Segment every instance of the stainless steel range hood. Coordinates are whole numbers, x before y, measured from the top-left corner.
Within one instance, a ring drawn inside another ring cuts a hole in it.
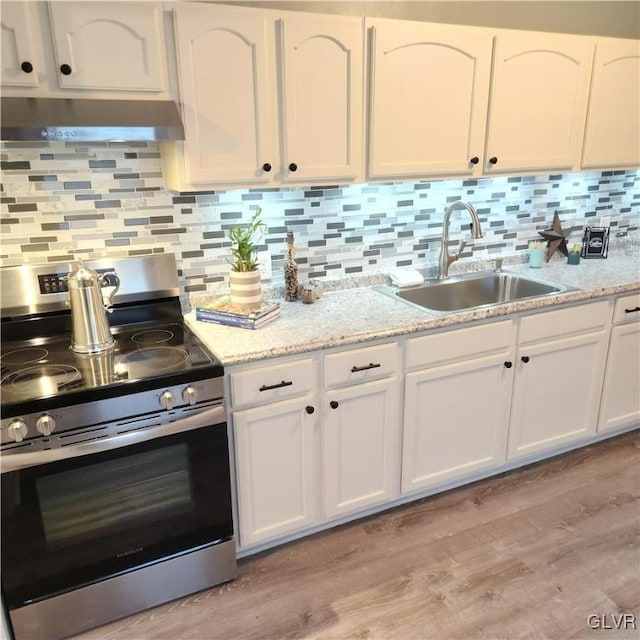
[[[0,125],[0,139],[8,141],[58,140],[69,141],[103,141],[184,140],[184,130],[176,104],[172,101],[109,100],[65,98],[1,97]]]

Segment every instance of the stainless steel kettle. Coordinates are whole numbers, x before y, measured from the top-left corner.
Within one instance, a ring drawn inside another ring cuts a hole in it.
[[[120,285],[120,281],[115,271],[110,271],[100,274],[84,265],[80,259],[68,275],[67,280],[72,320],[72,336],[71,349],[77,352],[85,354],[102,352],[113,348],[115,341],[111,334],[107,314],[111,310],[112,300]],[[102,289],[103,285],[114,287],[108,296],[107,303],[104,303]]]

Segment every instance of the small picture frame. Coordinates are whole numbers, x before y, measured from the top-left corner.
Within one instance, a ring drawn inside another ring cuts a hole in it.
[[[606,258],[608,254],[609,235],[610,227],[586,227],[583,238],[581,254],[581,257],[586,259],[593,258]]]

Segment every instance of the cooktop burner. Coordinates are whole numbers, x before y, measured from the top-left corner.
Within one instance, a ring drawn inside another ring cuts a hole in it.
[[[140,370],[143,374],[146,369],[149,374],[155,371],[171,370],[179,366],[186,361],[189,355],[184,349],[176,347],[152,347],[150,348],[144,348],[130,352],[120,358],[119,361],[130,369]]]
[[[134,343],[142,345],[149,345],[158,344],[170,341],[175,336],[170,330],[164,329],[150,329],[152,330],[143,331],[135,334],[130,338]]]
[[[220,365],[202,346],[196,337],[179,321],[160,325],[154,323],[147,327],[118,328],[114,330],[115,345],[113,349],[93,355],[79,354],[70,349],[70,340],[67,335],[4,345],[0,359],[0,387],[3,409],[16,403],[21,403],[110,387],[118,393],[125,392],[116,390],[124,384],[156,380],[165,376],[173,376],[186,373],[193,374],[194,370]],[[158,380],[157,385],[166,384]],[[132,391],[128,385],[127,392]]]
[[[80,382],[80,372],[73,366],[62,364],[37,364],[12,371],[1,379],[1,385],[2,393],[10,396],[29,398],[35,396],[39,397],[51,395],[62,392],[66,389],[73,388],[74,384]]]
[[[12,350],[0,356],[0,364],[5,365],[16,365],[34,363],[45,359],[48,355],[48,351],[45,349],[37,347],[27,347]]]

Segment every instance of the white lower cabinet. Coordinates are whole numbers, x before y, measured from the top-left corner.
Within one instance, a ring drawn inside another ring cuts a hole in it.
[[[320,438],[317,402],[312,393],[299,398],[234,412],[233,419],[237,475],[238,506],[240,543],[243,547],[282,536],[313,525],[319,520],[319,494],[318,473]]]
[[[408,373],[405,378],[404,424],[402,468],[402,492],[406,493],[440,484],[457,477],[499,464],[505,460],[512,381],[514,329],[512,321],[502,321],[497,323],[451,331],[409,341],[407,346],[409,363],[419,361],[421,351],[425,360],[435,359],[431,367]],[[460,345],[466,345],[467,357],[461,357]]]
[[[266,366],[242,367],[228,375],[232,407],[240,547],[245,548],[292,535],[330,519],[390,501],[399,494],[401,421],[400,378],[401,347],[394,342],[370,347],[333,352],[324,357],[324,382],[328,390],[322,396],[316,381],[321,356],[279,360]]]
[[[505,460],[512,375],[502,356],[494,356],[407,374],[405,382],[405,419],[402,491],[407,492],[442,483],[450,479],[499,464]]]
[[[599,417],[598,430],[601,432],[640,422],[640,293],[635,295],[622,297],[616,301],[614,320],[609,347],[604,385]]]
[[[508,457],[512,459],[559,446],[595,433],[606,358],[611,310],[608,301],[603,301],[526,317],[521,320],[518,350],[515,365],[515,376],[509,437]]]
[[[602,431],[634,426],[640,419],[640,294],[631,294],[614,301],[606,299],[451,329],[442,329],[395,341],[274,360],[260,366],[240,365],[229,374],[235,457],[240,549],[260,549],[318,528],[433,491],[476,479],[483,475],[547,456],[596,438],[596,427]]]
[[[323,429],[324,443],[324,480],[326,517],[334,517],[388,501],[399,495],[400,460],[400,385],[398,377],[394,377],[327,392],[325,396]]]

